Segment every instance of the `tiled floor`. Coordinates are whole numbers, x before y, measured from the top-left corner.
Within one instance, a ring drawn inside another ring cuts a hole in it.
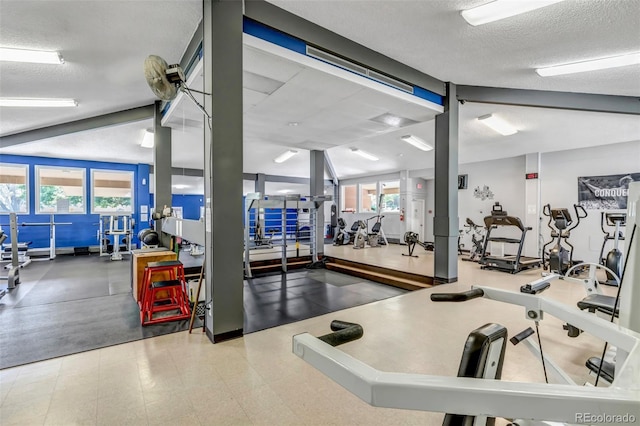
[[[291,336],[306,331],[318,335],[327,333],[332,318],[361,323],[365,331],[364,337],[340,348],[380,370],[445,375],[455,375],[466,336],[471,330],[488,322],[498,322],[506,326],[511,336],[531,325],[524,317],[522,309],[487,300],[476,300],[462,304],[435,304],[428,299],[431,292],[468,289],[471,284],[480,284],[515,290],[539,276],[540,271],[527,271],[517,275],[480,270],[477,264],[460,262],[460,279],[458,283],[420,291],[247,335],[240,339],[213,345],[200,332],[172,334],[0,371],[0,425],[77,424],[132,425],[216,425],[220,424],[307,425],[327,424],[346,425],[441,425],[443,414],[369,407],[291,353]],[[541,323],[543,349],[580,382],[587,378],[584,360],[601,351],[601,342],[587,335],[572,339],[567,337],[560,322],[550,318]],[[510,381],[543,381],[542,367],[523,345],[508,345],[502,379]],[[545,295],[572,305],[585,295],[582,287],[566,282],[556,282]]]

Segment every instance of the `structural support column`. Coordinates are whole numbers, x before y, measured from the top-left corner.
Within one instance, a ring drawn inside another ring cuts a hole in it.
[[[210,303],[205,320],[205,330],[211,341],[215,343],[242,335],[243,331],[243,224],[243,154],[242,79],[243,75],[242,52],[243,19],[242,2],[238,0],[203,0],[203,56],[205,92],[212,94],[205,97],[205,107],[212,118],[205,126],[205,253],[206,301]]]
[[[434,229],[435,248],[434,259],[434,282],[439,283],[449,283],[457,281],[458,271],[458,258],[457,254],[458,234],[458,190],[457,186],[458,164],[458,102],[456,98],[456,85],[447,82],[447,95],[445,99],[444,112],[436,117],[435,154],[435,206]]]
[[[161,126],[161,105],[160,101],[156,101],[155,105],[154,122],[153,133],[154,131],[154,148],[153,152],[154,162],[154,210],[161,213],[165,206],[170,207],[172,204],[172,162],[171,139],[171,128]],[[169,248],[170,236],[166,235],[161,232],[161,221],[157,220],[154,224],[155,229],[160,236],[162,245]]]
[[[262,173],[258,173],[256,176],[255,185],[255,193],[260,193],[262,197],[263,196],[265,195],[265,184],[266,178],[265,180],[266,175]]]
[[[527,176],[531,175],[531,179],[525,179],[525,207],[526,211],[525,222],[525,226],[530,227],[532,230],[527,232],[527,236],[525,242],[523,255],[542,258],[542,248],[540,240],[541,210],[540,172],[541,160],[540,153],[530,153],[525,155],[525,173]]]
[[[310,153],[310,196],[324,196],[324,182],[325,160],[324,151],[312,150]],[[317,210],[316,214],[315,241],[315,253],[321,256],[324,252],[324,206],[323,206]]]

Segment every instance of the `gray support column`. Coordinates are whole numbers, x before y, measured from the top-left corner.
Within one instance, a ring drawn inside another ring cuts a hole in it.
[[[171,128],[161,126],[161,105],[160,101],[156,101],[155,105],[154,124],[153,128],[154,134],[154,146],[153,150],[154,164],[154,210],[161,213],[165,206],[170,207],[172,204],[172,162],[171,139]],[[161,221],[157,220],[154,227],[161,237],[162,246],[169,247],[170,237],[160,232],[161,228]]]
[[[523,255],[534,257],[542,257],[542,248],[540,240],[541,224],[540,218],[541,214],[541,199],[540,179],[525,179],[525,226],[533,228],[527,232],[523,253]],[[530,153],[525,155],[525,174],[536,173],[540,178],[541,158],[540,153]]]
[[[241,336],[243,332],[243,184],[243,166],[242,53],[243,19],[242,2],[238,0],[221,1],[217,0],[203,0],[203,55],[205,92],[212,94],[205,97],[205,108],[212,117],[211,126],[205,124],[205,252],[206,300],[211,302],[205,321],[205,332],[213,343]]]
[[[324,151],[312,150],[310,153],[310,196],[320,196],[324,195],[324,180],[325,160]],[[324,207],[317,209],[316,218],[315,241],[316,242],[315,251],[316,255],[323,255],[324,251]]]
[[[458,269],[457,244],[458,238],[458,196],[457,192],[458,158],[458,102],[456,98],[456,85],[447,82],[447,95],[445,99],[444,112],[436,117],[435,154],[435,206],[434,229],[435,244],[434,263],[434,282],[439,283],[448,283],[457,281]]]
[[[265,195],[265,187],[266,175],[261,173],[256,174],[255,187],[255,192],[260,193],[262,197],[263,196]]]

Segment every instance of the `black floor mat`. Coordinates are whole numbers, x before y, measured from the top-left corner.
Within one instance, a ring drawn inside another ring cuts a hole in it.
[[[130,292],[130,261],[112,262],[108,258],[95,256],[71,257],[60,256],[52,262],[36,262],[21,274],[23,282],[0,302],[0,369],[180,331],[188,330],[188,320],[156,324],[145,327],[140,326],[139,309]],[[245,334],[301,320],[405,293],[403,290],[325,270],[297,270],[288,274],[276,274],[247,280],[244,284]],[[202,322],[197,319],[194,329],[202,328]]]

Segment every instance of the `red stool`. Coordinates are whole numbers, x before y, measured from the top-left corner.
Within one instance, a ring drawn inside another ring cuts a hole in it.
[[[179,261],[150,262],[145,269],[143,285],[143,295],[141,305],[141,324],[144,326],[152,324],[181,320],[190,318],[191,311],[187,294],[187,287],[184,275],[184,269],[183,264]],[[168,272],[169,278],[170,279],[152,282],[153,273]],[[165,315],[154,318],[154,314],[160,312],[168,312],[171,311],[176,311]]]

